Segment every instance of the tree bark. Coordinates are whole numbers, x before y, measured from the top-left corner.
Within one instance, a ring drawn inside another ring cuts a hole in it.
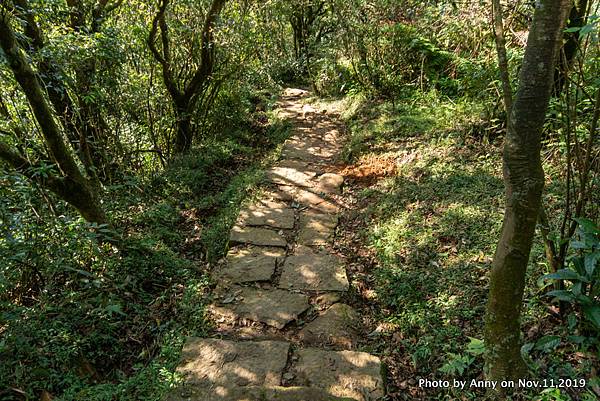
[[[499,70],[501,79],[504,103],[506,115],[508,120],[512,106],[512,89],[510,81],[509,69],[505,43],[502,8],[500,0],[493,0],[492,2],[495,40],[498,58]]]
[[[51,178],[46,186],[76,208],[86,220],[100,224],[109,223],[101,207],[96,194],[87,178],[83,175],[64,141],[64,137],[55,120],[53,112],[47,102],[37,76],[31,68],[18,45],[10,24],[9,13],[5,10],[0,10],[0,45],[16,80],[22,89],[39,124],[45,143],[49,149],[51,158],[55,161],[62,175],[62,178]],[[16,169],[24,173],[29,166],[17,157],[6,144],[2,144],[0,156]]]
[[[501,235],[497,246],[490,277],[490,288],[486,314],[485,340],[488,353],[486,371],[487,377],[492,380],[517,379],[526,374],[527,370],[520,353],[520,313],[525,284],[526,271],[540,206],[544,180],[540,154],[541,146],[541,134],[553,84],[553,76],[565,18],[570,2],[566,0],[541,0],[537,2],[519,80],[519,88],[511,110],[503,156],[506,205]]]
[[[163,80],[172,102],[173,108],[177,118],[177,123],[174,147],[174,154],[181,154],[189,151],[193,142],[194,133],[192,129],[192,116],[199,97],[208,87],[214,71],[215,61],[214,26],[227,0],[213,0],[206,16],[201,34],[200,57],[199,65],[187,84],[181,90],[173,74],[168,27],[165,17],[166,10],[169,4],[169,0],[161,0],[158,11],[153,20],[148,41],[149,48],[154,57],[161,65]],[[162,49],[158,49],[155,42],[159,30]]]

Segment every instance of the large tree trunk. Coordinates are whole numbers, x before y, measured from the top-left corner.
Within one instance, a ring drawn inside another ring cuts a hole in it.
[[[571,1],[563,0],[542,0],[537,2],[519,80],[519,88],[512,107],[504,149],[504,173],[506,205],[501,236],[498,243],[491,272],[489,297],[487,306],[485,336],[488,353],[487,366],[487,377],[493,380],[516,379],[526,374],[526,368],[520,353],[520,314],[525,282],[526,271],[541,201],[544,179],[540,155],[542,130],[553,84],[553,75],[564,22]]]
[[[49,150],[51,158],[55,161],[62,176],[48,181],[48,188],[53,191],[77,209],[87,221],[103,224],[108,222],[99,202],[96,194],[89,181],[81,172],[71,152],[65,143],[63,135],[55,120],[55,116],[45,97],[37,76],[28,63],[17,43],[14,33],[11,28],[9,13],[5,10],[0,9],[0,45],[17,82],[21,87],[39,124],[45,143]],[[26,166],[25,161],[18,158],[4,145],[0,156],[18,170]]]

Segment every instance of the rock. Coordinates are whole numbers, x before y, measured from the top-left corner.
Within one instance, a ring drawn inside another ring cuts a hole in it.
[[[294,213],[293,209],[289,208],[284,203],[276,202],[264,201],[258,204],[249,206],[249,207],[241,211],[239,217],[240,224],[248,226],[269,226],[275,228],[292,229],[294,226]]]
[[[307,296],[278,289],[271,289],[265,290],[246,287],[238,287],[234,286],[231,290],[237,297],[242,299],[234,303],[229,303],[225,305],[211,305],[210,309],[214,314],[228,317],[234,319],[249,319],[255,321],[264,323],[279,329],[283,328],[290,322],[296,319],[298,315],[307,310],[309,306]]]
[[[241,283],[270,280],[275,271],[277,264],[282,262],[285,257],[285,251],[280,248],[258,248],[252,247],[234,251],[229,253],[226,260],[226,265],[216,274],[217,278],[224,279],[234,283]]]
[[[308,95],[308,91],[302,89],[294,88],[286,88],[283,93],[283,96],[287,98],[299,98]]]
[[[334,397],[323,390],[314,388],[298,387],[285,387],[275,386],[265,387],[252,386],[246,387],[224,386],[217,386],[211,389],[195,386],[184,386],[172,391],[166,401],[356,401],[349,398]]]
[[[309,187],[313,185],[311,181],[316,175],[316,172],[306,162],[291,160],[285,160],[268,170],[266,174],[268,180],[276,184],[285,185],[293,185],[305,187]]]
[[[244,386],[249,385],[263,385],[276,386],[280,385],[282,372],[286,364],[290,345],[285,342],[271,341],[249,342],[238,342],[215,339],[207,339],[192,337],[187,339],[183,349],[180,364],[176,371],[184,375],[186,384],[210,387],[217,385],[229,385],[233,383]]]
[[[331,173],[325,173],[318,177],[317,182],[317,188],[322,192],[330,194],[341,194],[341,186],[343,185],[344,179],[342,175]]]
[[[334,292],[328,292],[330,293],[325,293],[318,296],[314,299],[315,303],[320,306],[323,307],[328,307],[340,301],[341,298],[340,293]]]
[[[291,256],[288,256],[285,262],[279,284],[279,288],[301,290],[324,291],[346,291],[349,286],[343,262],[339,257],[326,253],[317,253],[313,251],[308,247],[298,246],[295,253]]]
[[[297,241],[300,245],[315,246],[326,245],[332,240],[338,220],[336,215],[319,213],[311,211],[306,212],[301,214],[299,222],[299,231]]]
[[[296,187],[290,186],[276,186],[276,188],[272,190],[266,191],[263,196],[267,199],[270,199],[276,201],[281,201],[288,202],[293,201],[294,193]]]
[[[303,205],[308,207],[314,211],[319,212],[323,214],[334,214],[338,212],[339,208],[335,203],[335,201],[326,195],[318,193],[315,189],[311,188],[303,189],[305,188],[300,188],[295,192],[294,199],[295,201]]]
[[[292,365],[292,371],[297,375],[294,384],[303,386],[323,389],[333,396],[350,398],[361,401],[367,401],[376,400],[384,396],[383,380],[381,374],[381,364],[380,359],[367,353],[350,351],[328,351],[312,348],[298,350],[299,360]]]
[[[262,228],[254,227],[242,227],[235,225],[230,232],[230,242],[235,243],[241,243],[262,246],[282,247],[286,247],[287,243],[283,236],[274,231]]]
[[[345,304],[337,303],[332,306],[313,321],[307,324],[299,333],[299,337],[304,343],[312,345],[332,344],[351,348],[356,341],[356,328],[359,322],[359,315],[353,308]]]
[[[43,390],[40,397],[40,401],[52,401],[54,398],[48,391],[44,390]]]

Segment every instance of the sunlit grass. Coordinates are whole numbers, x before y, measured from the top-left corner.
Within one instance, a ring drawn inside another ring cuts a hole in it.
[[[503,218],[504,188],[502,177],[501,141],[485,137],[477,127],[485,126],[481,116],[482,109],[475,100],[442,98],[437,92],[414,94],[395,102],[370,103],[362,99],[352,104],[352,111],[345,114],[352,134],[344,152],[349,162],[357,162],[367,155],[382,155],[397,160],[394,174],[370,183],[360,194],[367,204],[363,213],[368,222],[361,235],[367,246],[375,251],[379,262],[373,273],[376,277],[376,290],[381,309],[379,320],[391,325],[390,329],[400,341],[399,357],[407,360],[413,370],[402,373],[398,381],[415,377],[445,377],[439,369],[448,362],[450,353],[464,356],[469,337],[482,339],[483,335],[483,321],[488,288],[488,276]],[[525,298],[528,304],[523,312],[525,325],[530,325],[539,319],[544,307],[543,302],[535,302],[540,296],[535,281],[545,272],[543,249],[538,238],[532,251]],[[463,374],[463,379],[478,377],[484,360],[478,356]],[[389,342],[381,344],[383,354],[396,352]],[[546,195],[550,199],[561,197],[551,185]]]

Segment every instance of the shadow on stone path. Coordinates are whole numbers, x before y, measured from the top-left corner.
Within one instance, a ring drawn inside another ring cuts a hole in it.
[[[169,395],[169,401],[336,401],[343,400],[374,401],[384,396],[380,359],[367,353],[355,351],[359,315],[351,306],[338,302],[350,287],[343,259],[330,249],[337,223],[343,177],[330,172],[341,149],[340,125],[326,113],[320,112],[302,101],[309,93],[299,89],[287,89],[279,103],[279,114],[293,123],[295,134],[284,143],[280,160],[267,171],[264,197],[242,210],[230,234],[230,250],[224,264],[213,274],[219,284],[215,292],[216,302],[209,308],[217,322],[222,324],[221,334],[230,340],[189,338],[185,344],[178,372],[185,374],[185,383]],[[320,305],[323,310],[319,313],[315,311],[314,305]]]

